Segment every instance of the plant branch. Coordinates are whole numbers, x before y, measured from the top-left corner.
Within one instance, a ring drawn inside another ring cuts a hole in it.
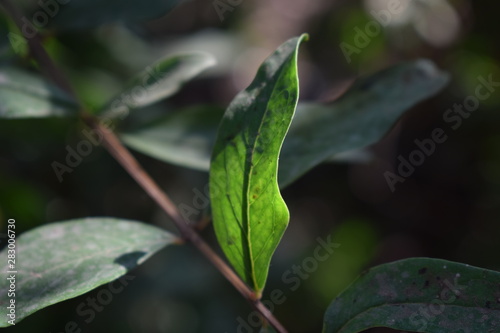
[[[103,145],[109,152],[149,195],[172,219],[183,237],[197,248],[222,274],[252,306],[259,313],[280,333],[286,333],[287,331],[255,294],[217,254],[210,247],[188,223],[180,214],[178,209],[169,197],[140,165],[127,148],[123,146],[117,136],[107,127],[100,123],[98,119],[82,111],[82,120],[103,137]],[[38,61],[42,71],[60,87],[72,95],[76,100],[76,95],[65,75],[60,71],[42,46],[42,41],[38,33],[28,37],[23,31],[24,36],[28,43],[31,53]],[[22,31],[22,15],[9,0],[0,0],[0,4],[14,21],[18,27]],[[84,110],[83,104],[79,101],[80,107]]]
[[[33,34],[28,34],[28,32],[23,29],[22,14],[15,5],[8,0],[0,0],[0,5],[8,15],[14,22],[28,44],[30,52],[40,65],[41,71],[57,85],[71,95],[76,101],[77,97],[72,89],[70,84],[65,75],[62,74],[58,69],[43,47],[41,37],[38,32],[33,32]]]

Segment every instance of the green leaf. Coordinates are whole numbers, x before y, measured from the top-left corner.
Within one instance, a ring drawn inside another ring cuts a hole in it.
[[[19,118],[35,118],[59,116],[75,116],[78,110],[77,103],[65,93],[57,87],[46,81],[39,76],[22,70],[9,67],[0,68],[0,118],[8,118],[12,119]]]
[[[299,103],[297,110],[281,151],[279,169],[279,187],[284,188],[310,169],[325,161],[366,160],[370,158],[369,152],[359,150],[379,141],[403,113],[419,102],[439,92],[448,81],[448,76],[425,59],[410,63],[398,65],[394,67],[360,79],[345,95],[330,105],[323,105],[315,103]],[[212,151],[216,135],[216,128],[213,124],[220,120],[220,113],[212,109],[204,110],[200,107],[189,111],[185,110],[168,115],[162,120],[124,133],[123,138],[131,147],[143,153],[166,162],[201,170],[208,170],[210,164],[209,157]]]
[[[261,66],[254,80],[248,88],[237,95],[226,111],[221,122],[212,158],[210,173],[210,193],[214,225],[218,240],[224,252],[238,274],[260,295],[266,281],[271,257],[277,246],[286,228],[289,218],[288,210],[281,196],[277,182],[278,157],[282,144],[295,110],[298,98],[297,56],[299,44],[308,36],[307,35],[291,39],[278,48]]]
[[[138,222],[108,218],[88,218],[46,225],[16,236],[16,293],[15,297],[16,311],[16,323],[27,316],[50,305],[81,295],[99,286],[116,279],[144,261],[153,254],[167,245],[174,243],[175,237],[161,229]],[[3,277],[0,281],[0,327],[9,326],[7,312],[9,282],[5,277],[10,275],[7,265],[8,248],[4,248],[0,255],[4,259],[2,270]]]
[[[361,276],[332,302],[325,314],[324,333],[357,333],[373,327],[386,327],[402,331],[437,333],[477,333],[500,332],[500,273],[459,263],[436,259],[422,258],[412,258],[378,266],[369,270]]]
[[[216,130],[224,112],[225,111],[217,107],[199,106],[173,112],[152,122],[134,129],[130,129],[120,135],[123,142],[132,148],[151,157],[156,158],[165,162],[188,167],[199,170],[208,170],[210,165],[210,156],[215,142]]]
[[[310,104],[299,104],[297,111],[280,156],[279,183],[283,187],[289,184],[312,168],[335,155],[344,152],[365,147],[378,141],[394,124],[403,113],[419,102],[439,92],[448,83],[448,75],[438,70],[432,62],[425,60],[419,60],[414,62],[399,65],[358,80],[355,84],[346,94],[330,105]]]
[[[105,1],[97,0],[70,0],[63,4],[55,5],[58,9],[53,11],[53,15],[50,25],[60,29],[70,30],[94,28],[104,24],[116,22],[136,22],[161,17],[181,3],[183,0],[109,0]]]
[[[122,119],[126,117],[131,109],[144,107],[177,93],[183,85],[206,69],[214,65],[216,60],[210,55],[205,53],[192,53],[190,54],[178,55],[160,61],[141,72],[126,86],[124,90],[113,99],[99,112],[103,117],[110,118],[118,118]]]

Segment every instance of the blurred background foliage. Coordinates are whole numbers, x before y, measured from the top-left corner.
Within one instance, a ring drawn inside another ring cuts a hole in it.
[[[312,38],[300,48],[301,100],[333,101],[359,76],[411,59],[426,57],[451,74],[452,81],[445,91],[411,109],[393,128],[382,141],[371,147],[374,158],[362,164],[323,164],[284,190],[283,194],[291,212],[290,225],[274,258],[264,299],[275,289],[282,290],[286,301],[275,307],[275,314],[291,332],[320,332],[323,313],[330,301],[364,269],[377,264],[414,256],[438,257],[500,271],[500,223],[500,136],[498,131],[500,96],[496,90],[457,130],[445,132],[450,136],[404,183],[397,183],[395,193],[390,192],[383,172],[397,170],[399,154],[406,157],[416,148],[413,140],[429,138],[434,128],[450,128],[443,120],[444,112],[474,93],[480,76],[500,81],[497,5],[490,1],[450,0],[415,0],[347,60],[340,46],[343,42],[355,46],[358,31],[374,20],[370,12],[387,8],[388,0],[351,1],[339,0],[265,0],[243,1],[235,7],[224,1],[185,0],[164,17],[157,14],[176,1],[164,1],[162,9],[154,10],[162,1],[150,0],[143,4],[141,22],[112,22],[89,29],[101,22],[98,13],[105,10],[104,2],[90,1],[92,13],[78,12],[78,20],[60,4],[60,10],[44,27],[44,43],[51,55],[70,77],[80,96],[91,110],[95,110],[120,91],[123,83],[135,73],[164,56],[190,50],[210,52],[218,59],[218,65],[187,85],[173,98],[132,115],[122,126],[144,122],[189,106],[204,104],[225,108],[236,93],[249,84],[258,66],[267,55],[288,38],[307,31]],[[67,146],[74,147],[81,139],[82,124],[74,119],[44,119],[40,120],[0,120],[0,219],[3,233],[7,218],[16,218],[18,233],[46,223],[85,216],[113,216],[144,221],[173,230],[169,220],[106,152],[99,146],[60,184],[51,166],[52,161],[65,161]],[[98,290],[40,311],[6,332],[64,332],[66,323],[74,321],[83,332],[238,332],[238,317],[247,318],[251,309],[223,278],[190,245],[165,250],[131,273],[135,279],[88,323],[75,311],[79,304],[97,295]],[[178,204],[193,205],[194,189],[204,190],[208,174],[163,163],[137,153],[136,157]],[[0,23],[0,58],[3,65],[35,66],[23,41],[7,38],[9,32],[18,33],[12,22],[2,16]],[[341,246],[296,286],[286,281],[284,274],[313,254],[318,238],[330,237]],[[42,10],[36,1],[20,1],[26,14]],[[218,248],[210,225],[201,234]],[[233,8],[219,15],[214,6],[221,2]],[[370,332],[391,332],[380,329]]]

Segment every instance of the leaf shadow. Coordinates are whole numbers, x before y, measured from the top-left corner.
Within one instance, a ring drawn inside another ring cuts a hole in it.
[[[140,264],[143,260],[141,260],[147,253],[143,251],[134,251],[136,252],[132,252],[124,254],[120,256],[114,260],[114,263],[118,264],[126,268],[127,270],[128,271],[134,268]]]

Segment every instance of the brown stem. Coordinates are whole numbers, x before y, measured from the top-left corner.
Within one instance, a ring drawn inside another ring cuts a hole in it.
[[[211,248],[185,220],[180,214],[176,206],[151,177],[140,165],[130,152],[122,144],[118,138],[108,127],[104,126],[95,118],[83,112],[82,117],[86,124],[102,136],[103,145],[109,152],[150,196],[172,219],[183,237],[194,245],[222,274],[252,306],[259,313],[280,333],[287,333],[287,331],[255,294]],[[64,75],[58,68],[43,48],[39,34],[37,33],[33,36],[25,36],[33,56],[38,60],[40,65],[47,76],[76,99],[76,95],[73,90],[71,85]],[[18,27],[22,32],[22,15],[9,0],[0,0],[0,4],[4,9],[14,20]],[[84,104],[80,103],[82,110]]]

